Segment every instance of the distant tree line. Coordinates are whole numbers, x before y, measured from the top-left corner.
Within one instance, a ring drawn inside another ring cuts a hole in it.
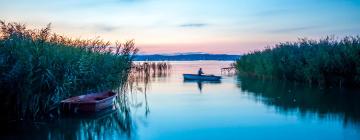
[[[307,83],[311,85],[318,85],[322,87],[330,87],[334,86],[338,87],[349,86],[360,86],[360,36],[349,36],[341,39],[335,39],[332,37],[328,37],[318,40],[301,39],[296,42],[279,43],[273,47],[269,47],[261,51],[255,51],[248,54],[244,55],[240,59],[236,61],[236,67],[239,74],[244,75],[249,75],[264,78],[274,78],[284,80]]]
[[[186,54],[170,55],[166,55],[154,54],[152,55],[136,55],[134,59],[136,61],[188,61],[205,60],[209,60],[228,61],[232,61],[237,60],[240,56],[241,55],[236,55],[218,54]]]

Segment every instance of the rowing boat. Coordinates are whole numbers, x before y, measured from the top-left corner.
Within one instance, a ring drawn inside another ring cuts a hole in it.
[[[91,113],[100,111],[113,106],[113,102],[114,98],[116,95],[116,93],[109,91],[105,91],[107,92],[102,92],[89,94],[77,96],[70,98],[61,101],[61,108],[63,112],[70,113]]]
[[[193,80],[208,81],[219,81],[221,78],[221,76],[210,75],[206,75],[190,74],[183,74],[184,81],[185,80]]]

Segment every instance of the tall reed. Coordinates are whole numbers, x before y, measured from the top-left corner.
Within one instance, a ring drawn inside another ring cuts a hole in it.
[[[314,40],[302,39],[297,42],[289,42],[277,44],[272,48],[268,48],[262,51],[256,51],[242,56],[236,63],[236,68],[240,74],[251,75],[264,78],[271,78],[284,79],[292,81],[307,83],[311,85],[318,85],[322,87],[327,86],[334,86],[338,87],[349,86],[360,86],[360,36],[354,37],[346,37],[340,40],[329,37],[318,40]]]
[[[144,62],[140,63],[134,63],[132,66],[132,73],[135,74],[147,76],[158,77],[164,77],[170,74],[171,66],[172,65],[168,62]]]
[[[130,41],[113,45],[109,42],[98,39],[89,40],[73,39],[58,35],[50,32],[50,23],[46,28],[38,30],[34,29],[27,29],[25,25],[17,23],[6,23],[1,20],[0,25],[1,29],[0,34],[0,107],[3,113],[0,117],[2,121],[17,120],[40,120],[48,118],[48,112],[54,108],[59,102],[67,97],[92,92],[113,89],[121,86],[126,82],[129,71],[130,72],[133,56],[138,51],[134,46],[134,42]]]

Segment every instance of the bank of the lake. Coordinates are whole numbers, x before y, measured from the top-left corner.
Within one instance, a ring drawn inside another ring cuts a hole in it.
[[[14,23],[6,23],[1,21],[0,24],[1,29],[0,34],[0,108],[1,112],[0,119],[1,123],[12,123],[20,121],[31,122],[45,121],[55,119],[59,112],[58,106],[61,100],[71,96],[106,90],[110,90],[121,87],[126,83],[128,74],[130,70],[133,56],[137,51],[132,41],[112,46],[110,42],[105,42],[99,39],[87,40],[73,39],[58,35],[50,32],[50,25],[40,30],[34,29],[27,29],[25,25]]]
[[[299,82],[322,87],[360,87],[360,37],[356,36],[352,37],[350,36],[339,40],[328,37],[323,39],[317,40],[300,39],[298,42],[290,42],[280,43],[274,46],[261,51],[256,51],[242,56],[236,63],[236,67],[239,73],[239,74],[258,77],[262,78],[286,80],[293,82]]]

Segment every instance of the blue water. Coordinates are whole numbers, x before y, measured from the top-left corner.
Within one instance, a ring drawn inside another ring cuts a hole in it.
[[[181,73],[194,73],[199,67],[203,68],[205,72],[220,75],[220,68],[228,66],[231,62],[208,61],[196,61],[194,62],[172,62],[173,68],[170,76],[153,80],[147,93],[148,100],[150,111],[149,115],[137,123],[136,138],[141,139],[360,139],[360,125],[352,122],[347,122],[350,124],[344,124],[344,117],[342,113],[349,113],[345,111],[321,114],[316,111],[312,110],[311,106],[318,106],[310,103],[308,111],[306,107],[295,107],[291,108],[291,102],[283,106],[271,105],[266,103],[266,97],[256,95],[241,88],[241,78],[234,76],[224,76],[221,83],[203,83],[201,92],[198,87],[198,83],[187,83],[182,80]],[[316,94],[322,94],[315,91],[306,91]],[[354,112],[359,116],[360,108]],[[296,99],[292,99],[293,104],[297,104]],[[305,99],[301,104],[307,104]],[[289,107],[288,111],[283,109]],[[271,82],[267,86],[271,86]],[[330,102],[334,102],[330,98]],[[302,108],[302,112],[298,110]]]
[[[220,68],[229,66],[231,62],[217,61],[195,61],[191,62],[171,62],[172,69],[169,75],[160,77],[152,77],[146,87],[143,82],[138,83],[127,96],[128,109],[129,113],[110,113],[110,115],[86,119],[65,119],[54,125],[50,125],[45,129],[41,129],[35,133],[27,134],[23,137],[31,135],[37,138],[60,139],[133,139],[156,140],[183,139],[297,139],[305,139],[310,140],[315,139],[338,140],[356,140],[360,139],[360,96],[356,90],[336,89],[321,89],[298,84],[294,85],[285,81],[269,81],[236,76],[229,74],[221,74]],[[195,73],[200,66],[204,72],[209,74],[222,75],[223,77],[220,83],[213,83],[183,82],[182,73]]]

